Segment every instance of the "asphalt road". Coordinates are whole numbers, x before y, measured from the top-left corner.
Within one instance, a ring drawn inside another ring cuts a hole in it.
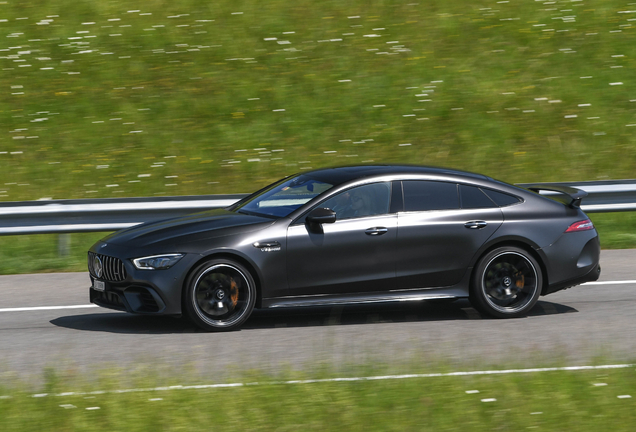
[[[485,366],[508,367],[529,367],[559,364],[582,365],[596,361],[629,362],[636,360],[636,250],[602,251],[602,282],[577,287],[542,298],[528,317],[514,320],[498,320],[482,317],[464,301],[449,303],[409,303],[344,307],[256,311],[241,331],[228,333],[204,333],[181,319],[137,316],[90,306],[88,300],[88,273],[0,276],[0,379],[14,377],[27,382],[40,380],[46,367],[53,367],[65,374],[97,373],[105,368],[117,368],[127,371],[149,370],[167,373],[184,370],[191,381],[223,382],[247,369],[254,369],[270,374],[299,369],[310,375],[325,367],[348,376],[361,364],[367,367],[380,363],[382,372],[423,372],[430,363],[444,363],[454,370]],[[32,310],[36,307],[80,305],[78,309]]]

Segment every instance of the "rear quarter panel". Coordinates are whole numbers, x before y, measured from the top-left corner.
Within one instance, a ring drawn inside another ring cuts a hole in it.
[[[532,250],[540,260],[543,267],[546,286],[583,276],[590,270],[590,266],[598,263],[598,235],[596,230],[569,233],[565,232],[572,223],[589,218],[581,209],[569,207],[563,204],[530,192],[516,193],[524,199],[523,203],[502,208],[504,216],[504,222],[490,242],[490,247],[500,243],[511,242],[522,243]]]

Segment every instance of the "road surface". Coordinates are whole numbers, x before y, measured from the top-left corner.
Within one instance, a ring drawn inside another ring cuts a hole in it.
[[[426,372],[429,364],[446,364],[452,369],[466,370],[484,366],[507,367],[524,367],[589,364],[595,361],[632,362],[636,357],[636,250],[602,251],[602,276],[598,282],[573,288],[542,298],[529,316],[521,319],[498,320],[481,317],[465,300],[452,303],[401,303],[344,307],[256,311],[241,331],[226,333],[207,333],[198,330],[184,320],[166,317],[136,316],[91,306],[88,301],[89,278],[87,273],[0,276],[0,375],[34,383],[41,379],[44,368],[53,367],[63,374],[96,373],[105,368],[117,368],[126,372],[148,370],[171,374],[184,370],[193,381],[223,382],[251,369],[274,375],[282,371],[299,370],[309,377],[325,366],[333,372],[346,375],[360,365],[377,367],[383,372]]]

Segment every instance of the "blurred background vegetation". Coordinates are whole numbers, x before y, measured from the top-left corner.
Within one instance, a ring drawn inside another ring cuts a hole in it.
[[[249,192],[287,174],[328,166],[367,163],[409,163],[442,166],[480,172],[511,183],[633,178],[636,164],[636,4],[625,0],[489,1],[288,1],[276,0],[162,1],[0,0],[0,201],[205,194]],[[71,258],[58,256],[55,236],[0,237],[1,273],[85,269],[85,250],[100,234],[72,234]],[[635,247],[636,217],[631,213],[591,216],[601,233],[603,247]],[[24,259],[37,250],[38,262]]]
[[[635,4],[627,1],[438,1],[250,1],[143,1],[22,0],[0,2],[0,163],[0,201],[247,192],[285,175],[311,168],[372,162],[438,165],[480,172],[510,182],[563,181],[633,178],[636,158]]]

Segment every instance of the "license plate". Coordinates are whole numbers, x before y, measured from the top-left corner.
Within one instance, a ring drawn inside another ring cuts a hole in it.
[[[105,291],[106,285],[106,284],[104,281],[94,280],[93,285],[93,289],[97,291]]]

